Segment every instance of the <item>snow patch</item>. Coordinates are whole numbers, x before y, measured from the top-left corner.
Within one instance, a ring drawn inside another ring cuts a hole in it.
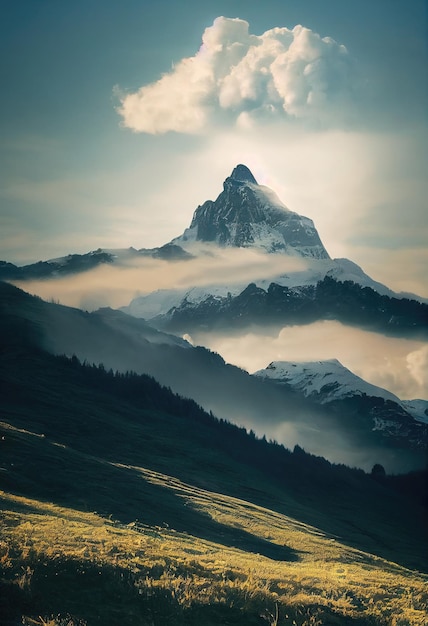
[[[402,400],[390,392],[367,382],[342,365],[337,359],[312,362],[290,362],[280,361],[271,363],[267,368],[257,371],[252,375],[289,385],[309,398],[314,397],[322,404],[327,404],[335,400],[340,400],[358,395],[379,398],[396,403],[415,420],[428,424],[428,401],[420,399],[414,400]],[[381,423],[376,428],[382,428]]]
[[[303,393],[307,397],[319,395],[321,403],[325,404],[337,399],[341,399],[357,395],[363,395],[379,397],[399,403],[399,398],[393,394],[371,384],[354,374],[340,363],[337,359],[325,360],[327,361],[309,362],[273,362],[266,369],[255,372],[254,376],[286,383]]]

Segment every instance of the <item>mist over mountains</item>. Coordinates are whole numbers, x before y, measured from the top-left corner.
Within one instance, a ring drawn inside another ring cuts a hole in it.
[[[150,375],[179,394],[193,399],[220,418],[226,419],[280,442],[289,447],[298,444],[333,461],[363,467],[368,470],[376,463],[381,463],[390,471],[402,471],[423,467],[426,451],[425,438],[427,429],[413,418],[412,413],[401,407],[394,419],[403,436],[375,427],[374,417],[367,411],[359,418],[355,406],[335,412],[306,398],[305,394],[250,375],[242,369],[226,364],[221,356],[201,347],[195,347],[178,337],[158,331],[144,321],[110,309],[104,309],[91,313],[40,300],[28,295],[12,286],[1,283],[1,312],[3,328],[18,326],[16,332],[22,333],[24,328],[31,334],[31,342],[54,354],[76,356],[83,362],[102,364],[107,369],[122,372],[132,371]]]
[[[188,229],[177,238],[157,249],[97,250],[84,255],[72,255],[20,268],[4,262],[0,267],[0,276],[21,285],[54,289],[73,284],[89,285],[102,272],[105,290],[119,288],[130,279],[136,291],[139,269],[154,277],[167,274],[171,283],[176,275],[185,287],[150,291],[117,310],[105,307],[89,312],[29,299],[3,286],[4,296],[16,304],[15,314],[36,325],[42,347],[55,354],[64,354],[122,372],[148,373],[178,393],[193,398],[210,412],[291,446],[297,444],[333,460],[367,468],[380,461],[391,471],[423,467],[426,444],[426,424],[417,418],[424,415],[423,403],[416,412],[399,400],[358,390],[353,397],[326,403],[310,394],[305,386],[280,385],[227,364],[219,355],[180,339],[202,333],[206,338],[217,333],[242,334],[254,328],[277,329],[333,320],[390,337],[412,339],[422,346],[428,335],[427,304],[395,293],[369,277],[356,264],[346,259],[330,259],[312,221],[289,210],[269,188],[259,185],[250,170],[240,163],[227,178],[217,199],[198,206]],[[103,293],[102,282],[97,291]]]

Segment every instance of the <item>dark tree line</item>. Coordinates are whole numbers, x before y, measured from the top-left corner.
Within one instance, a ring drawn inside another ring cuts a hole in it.
[[[293,289],[272,282],[267,291],[258,287],[252,282],[242,293],[235,297],[216,298],[212,296],[208,298],[197,307],[178,307],[165,324],[168,328],[177,329],[210,325],[219,327],[257,323],[305,324],[324,319],[333,319],[344,323],[399,336],[403,335],[428,336],[428,305],[408,298],[398,298],[382,295],[370,287],[364,287],[352,281],[340,282],[327,276],[315,285]]]

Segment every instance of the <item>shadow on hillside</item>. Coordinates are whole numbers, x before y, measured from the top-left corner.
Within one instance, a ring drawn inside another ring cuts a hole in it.
[[[52,443],[48,440],[22,432],[8,433],[9,446],[4,450],[3,465],[7,470],[3,476],[3,489],[29,498],[42,500],[79,510],[95,512],[124,524],[136,521],[147,525],[169,528],[224,546],[262,555],[273,560],[282,561],[298,561],[297,551],[270,542],[245,531],[219,523],[203,512],[188,506],[185,500],[168,488],[148,482],[141,473],[131,468],[113,466],[109,463]]]
[[[265,626],[270,623],[275,624],[274,620],[275,606],[269,606],[270,602],[265,602],[262,610],[256,606],[251,607],[248,602],[241,606],[228,606],[223,604],[195,605],[184,611],[182,621],[176,624],[197,626],[201,624],[205,626],[220,626],[224,625],[243,626]],[[376,626],[376,621],[369,617],[353,617],[340,614],[323,605],[315,605],[292,607],[283,607],[279,612],[281,624],[324,624],[330,626]],[[286,612],[287,622],[281,620],[281,616]]]
[[[37,623],[28,616],[56,616],[55,623],[59,626],[86,624],[97,626],[133,626],[137,624],[167,624],[171,626],[262,626],[272,622],[277,607],[271,599],[262,593],[248,594],[248,589],[235,586],[223,587],[225,594],[223,601],[214,600],[204,604],[198,598],[198,588],[186,585],[181,589],[178,579],[166,579],[162,585],[155,585],[149,571],[132,571],[108,565],[73,559],[59,558],[48,560],[41,560],[39,555],[30,552],[24,561],[17,561],[13,570],[0,570],[0,624],[13,626],[18,623],[28,625]],[[353,617],[344,615],[326,606],[315,603],[310,605],[278,606],[280,623],[284,623],[283,618],[287,615],[287,623],[321,623],[333,626],[373,626],[377,622],[369,617]],[[22,576],[22,571],[31,572],[26,585],[16,585],[17,575]],[[181,590],[193,599],[190,604],[181,602]],[[217,582],[212,580],[214,595]]]

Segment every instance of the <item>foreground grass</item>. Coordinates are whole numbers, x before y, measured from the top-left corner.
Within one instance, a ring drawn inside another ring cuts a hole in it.
[[[245,501],[195,488],[169,476],[140,468],[131,468],[145,479],[171,490],[189,506],[214,519],[226,529],[249,534],[278,548],[271,558],[242,549],[208,541],[166,527],[141,525],[137,522],[123,525],[92,512],[84,512],[1,492],[1,591],[0,596],[1,624],[98,625],[172,625],[257,624],[311,626],[326,624],[417,626],[428,624],[428,577],[344,545],[309,526]],[[286,545],[286,553],[279,552]]]
[[[422,507],[358,471],[332,465],[301,452],[292,452],[248,436],[244,431],[218,421],[191,402],[180,399],[151,380],[132,376],[121,378],[75,362],[11,346],[0,360],[2,412],[0,426],[0,626],[36,625],[61,626],[267,626],[374,626],[421,626],[427,623],[427,576],[417,572],[426,568]]]

